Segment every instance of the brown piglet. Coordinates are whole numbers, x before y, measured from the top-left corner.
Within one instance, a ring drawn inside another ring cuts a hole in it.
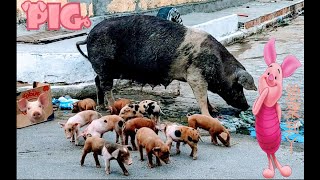
[[[80,112],[86,110],[96,110],[96,104],[94,100],[90,98],[86,98],[86,99],[81,100],[74,103],[73,104],[72,113],[75,113]]]
[[[139,153],[140,151],[140,160],[143,161],[143,148],[147,149],[146,150],[147,155],[148,159],[148,166],[153,169],[154,165],[152,159],[152,155],[156,155],[156,164],[161,167],[161,163],[160,160],[164,161],[167,165],[169,162],[169,158],[170,154],[168,145],[164,143],[162,139],[151,129],[147,127],[143,127],[136,131],[136,140],[135,138],[138,148]]]
[[[155,120],[153,120],[146,118],[134,118],[124,123],[124,124],[122,132],[123,133],[124,143],[126,145],[128,145],[128,139],[130,135],[133,150],[137,150],[137,148],[135,142],[135,137],[136,133],[135,130],[143,127],[147,127],[151,129],[157,134],[158,134],[158,129],[156,128],[156,124]]]
[[[121,109],[128,104],[132,103],[131,102],[131,100],[127,99],[120,99],[116,100],[112,106],[108,106],[108,108],[110,111],[111,115],[119,115]]]
[[[218,145],[217,138],[227,147],[231,146],[230,145],[230,134],[228,130],[223,126],[219,120],[210,116],[206,115],[199,114],[196,114],[192,115],[187,115],[188,121],[188,126],[197,129],[198,127],[208,131],[211,137],[211,142],[216,145]]]

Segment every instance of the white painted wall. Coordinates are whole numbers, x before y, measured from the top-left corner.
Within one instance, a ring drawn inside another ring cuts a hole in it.
[[[238,29],[238,17],[235,13],[231,15],[215,19],[212,20],[204,23],[192,26],[194,28],[200,29],[206,31],[218,40],[219,40],[225,36],[229,35],[236,32]]]

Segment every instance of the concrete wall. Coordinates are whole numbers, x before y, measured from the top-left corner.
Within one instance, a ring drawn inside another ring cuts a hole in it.
[[[90,2],[95,0],[41,0],[46,3],[51,2],[60,2],[62,6],[68,2],[81,2],[80,7],[81,5],[81,15],[84,16],[89,15],[87,16],[92,17],[93,15],[93,9],[92,2]],[[26,1],[27,0],[16,0],[16,6],[17,4],[16,11],[16,23],[23,22],[26,20],[26,15],[24,11],[22,10],[21,5],[22,3]],[[28,0],[32,2],[36,2],[39,0]]]
[[[107,14],[124,13],[142,12],[144,13],[152,11],[157,11],[159,8],[167,6],[176,6],[181,14],[186,14],[195,11],[207,12],[211,12],[233,6],[236,6],[253,0],[42,0],[45,2],[61,2],[63,6],[66,2],[81,2],[81,15],[84,16],[88,15],[89,17],[107,15]],[[25,0],[16,0],[17,4],[17,22],[25,22],[25,13],[21,10],[21,5]],[[29,0],[32,2],[35,2],[39,0]]]

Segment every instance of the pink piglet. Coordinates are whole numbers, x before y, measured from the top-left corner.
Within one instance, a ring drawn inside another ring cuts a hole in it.
[[[267,43],[264,48],[264,57],[265,61],[268,66],[266,70],[259,79],[258,87],[259,95],[255,102],[253,106],[252,111],[256,118],[255,125],[257,141],[264,152],[266,152],[268,157],[269,167],[263,171],[263,176],[266,178],[273,178],[275,173],[271,159],[274,161],[275,165],[279,170],[282,176],[287,177],[291,176],[292,169],[288,166],[282,166],[278,161],[275,154],[279,147],[281,142],[281,133],[280,126],[281,114],[281,110],[280,106],[277,102],[280,98],[282,94],[282,84],[283,78],[287,78],[293,74],[297,68],[301,66],[301,63],[294,56],[290,55],[286,57],[281,65],[276,62],[275,39],[271,38]]]

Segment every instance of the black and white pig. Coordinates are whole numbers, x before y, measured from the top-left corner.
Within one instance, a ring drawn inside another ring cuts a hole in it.
[[[229,105],[242,110],[247,110],[249,106],[243,92],[243,88],[250,90],[257,90],[253,78],[246,70],[242,64],[219,42],[211,35],[206,32],[184,26],[180,24],[158,18],[153,16],[143,15],[131,15],[129,16],[117,17],[104,20],[95,26],[84,41],[77,42],[76,45],[81,54],[88,58],[94,70],[97,74],[95,81],[97,87],[98,105],[104,106],[104,101],[108,101],[108,105],[112,105],[114,101],[112,94],[113,80],[118,78],[135,80],[140,83],[154,86],[163,84],[166,88],[173,80],[186,81],[191,87],[198,103],[202,114],[210,115],[208,111],[214,111],[215,109],[209,102],[207,91],[208,90],[221,96]],[[87,44],[88,57],[81,51],[80,45]]]

